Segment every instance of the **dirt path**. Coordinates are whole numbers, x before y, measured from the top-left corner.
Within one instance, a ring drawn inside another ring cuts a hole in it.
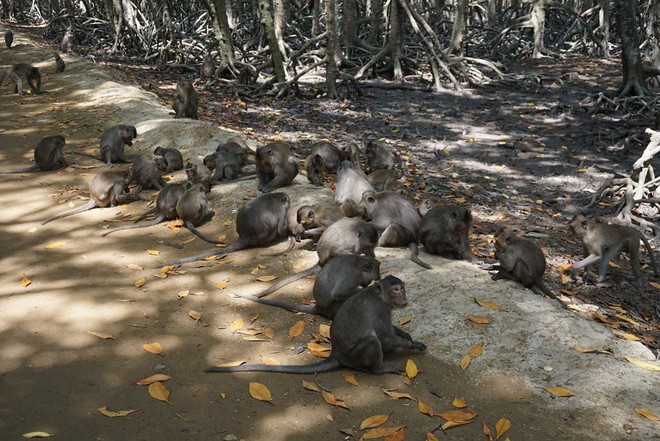
[[[423,254],[435,269],[426,272],[410,262],[406,250],[377,250],[384,274],[395,274],[406,282],[411,305],[396,318],[412,317],[403,327],[429,347],[425,354],[400,354],[391,360],[403,366],[412,359],[421,372],[412,381],[397,375],[376,376],[344,370],[313,376],[288,376],[271,374],[212,375],[202,372],[207,364],[241,360],[258,363],[264,356],[285,363],[308,363],[316,360],[303,347],[327,320],[248,304],[230,295],[235,291],[252,292],[264,285],[254,280],[261,275],[281,276],[314,263],[314,253],[299,249],[281,260],[260,256],[260,250],[244,251],[223,260],[184,267],[168,275],[150,267],[169,258],[208,248],[188,232],[165,225],[101,238],[103,229],[147,209],[144,203],[94,211],[42,226],[43,219],[81,205],[90,176],[104,165],[84,158],[71,158],[76,164],[60,172],[5,176],[0,179],[1,268],[0,287],[0,439],[19,439],[24,432],[44,431],[64,440],[346,440],[368,416],[391,413],[387,427],[404,426],[406,440],[422,440],[431,430],[439,440],[482,440],[482,421],[492,429],[502,416],[513,424],[506,434],[511,440],[657,440],[659,426],[632,411],[639,406],[660,415],[659,374],[630,365],[623,357],[653,360],[652,352],[641,344],[617,338],[608,327],[561,309],[556,303],[508,282],[491,283],[489,274],[468,263],[451,261]],[[101,131],[115,124],[135,124],[140,134],[128,156],[151,151],[157,145],[176,146],[195,162],[230,134],[210,122],[174,121],[155,95],[128,84],[121,74],[68,55],[66,72],[55,76],[50,51],[16,35],[17,47],[10,52],[2,48],[4,66],[19,61],[32,61],[44,71],[44,95],[21,97],[10,94],[6,83],[0,94],[1,168],[28,166],[33,147],[42,136],[64,133],[68,148],[95,152]],[[201,230],[235,239],[232,222],[237,209],[257,193],[253,182],[214,188],[210,200],[218,215]],[[453,397],[461,397],[478,415],[473,423],[443,432],[436,429],[446,421],[422,413],[416,400],[388,398],[383,389],[409,394],[439,413],[452,409]],[[155,373],[169,373],[170,406],[151,397],[146,387],[134,383]],[[350,410],[326,404],[319,393],[304,389],[302,380],[322,386],[347,405]],[[310,296],[311,281],[302,281],[277,296],[295,301]],[[250,398],[248,383],[261,382],[272,392],[272,404]],[[482,341],[484,350],[465,371],[459,367],[460,358]],[[296,201],[311,189],[301,176],[287,191]],[[542,387],[565,387],[577,395],[570,398],[553,398]],[[97,411],[105,405],[112,411],[140,409],[124,418],[108,418]],[[429,151],[442,146],[443,128],[438,125],[436,138],[424,135]],[[374,98],[365,98],[356,105],[381,114],[399,111],[376,108]],[[474,298],[500,304],[505,311],[495,311],[478,306]],[[475,325],[466,319],[470,314],[489,317],[491,325]],[[272,329],[253,336],[231,330],[240,318],[244,324],[239,331]],[[304,333],[290,338],[288,330],[301,319],[305,324]],[[611,355],[577,353],[575,346],[611,351]],[[146,352],[144,343],[160,342],[162,355]],[[345,374],[358,378],[359,386],[348,384]],[[102,339],[88,332],[111,334],[115,339]],[[435,120],[419,120],[431,130]],[[190,311],[202,314],[199,321],[191,319]],[[553,183],[567,178],[556,172]],[[24,276],[32,282],[24,288],[21,283]],[[171,179],[184,179],[181,171]],[[331,104],[331,114],[341,111]]]

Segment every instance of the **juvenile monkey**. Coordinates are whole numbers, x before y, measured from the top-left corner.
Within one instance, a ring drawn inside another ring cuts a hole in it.
[[[177,95],[173,103],[173,108],[175,112],[175,118],[187,118],[198,119],[198,106],[199,100],[198,95],[190,81],[182,80],[177,83]]]
[[[214,56],[209,52],[205,57],[203,62],[200,68],[200,79],[207,81],[207,86],[214,78],[215,67],[214,64]]]
[[[181,153],[178,149],[174,148],[165,148],[161,146],[157,146],[154,151],[154,155],[161,156],[163,157],[167,165],[165,173],[169,173],[183,169],[183,158]]]
[[[319,155],[322,159],[324,173],[336,173],[340,163],[343,160],[341,151],[332,143],[325,141],[321,141],[312,145],[311,150],[311,155]]]
[[[13,42],[13,31],[10,29],[4,33],[4,39],[6,44],[6,48],[11,49]]]
[[[434,207],[431,201],[427,199],[422,201],[418,209],[423,215],[419,231],[419,237],[427,252],[451,259],[464,259],[470,261],[476,260],[469,246],[469,231],[472,225],[472,214],[468,208],[456,205]]]
[[[72,28],[68,28],[63,36],[59,46],[60,51],[65,53],[67,52],[71,52],[73,47],[74,35],[71,29]]]
[[[129,170],[123,171],[102,171],[97,173],[92,179],[89,185],[90,200],[85,205],[73,210],[48,219],[42,223],[42,225],[50,222],[56,220],[90,210],[97,207],[102,208],[110,206],[114,207],[123,204],[129,203],[138,200],[133,196],[127,194],[129,182],[131,178],[131,174]]]
[[[0,88],[2,85],[6,77],[9,77],[15,84],[14,92],[24,96],[25,94],[22,89],[23,83],[20,76],[25,76],[27,83],[34,94],[41,94],[41,75],[39,69],[28,63],[18,63],[5,70],[0,77]],[[36,88],[33,82],[36,81]]]
[[[351,162],[345,160],[340,163],[335,182],[335,202],[339,205],[346,216],[351,217],[359,216],[359,211],[358,206],[362,199],[362,194],[366,191],[373,191],[374,189],[368,180],[365,174]]]
[[[630,262],[637,286],[641,286],[641,274],[639,260],[639,247],[641,238],[648,252],[652,262],[654,274],[658,278],[658,270],[654,254],[648,241],[639,231],[633,228],[621,225],[599,223],[588,219],[583,214],[577,214],[569,223],[569,231],[581,239],[585,258],[573,265],[572,274],[574,278],[578,270],[596,263],[600,261],[598,283],[603,282],[607,273],[609,261],[624,251],[630,252]],[[585,272],[585,280],[589,279],[588,272]]]
[[[357,144],[351,143],[347,145],[340,148],[342,156],[342,160],[346,160],[351,162],[357,170],[360,170],[360,150]]]
[[[307,178],[313,185],[318,186],[323,186],[324,176],[325,176],[324,169],[324,162],[322,157],[318,154],[309,154],[305,160],[305,169],[307,173]]]
[[[241,172],[241,158],[232,151],[221,150],[206,156],[203,160],[203,164],[214,173],[213,174],[210,180],[211,184],[214,185],[223,180],[231,181],[239,176]]]
[[[105,162],[109,168],[115,167],[113,162],[133,163],[134,162],[125,156],[124,149],[124,145],[132,146],[132,140],[137,137],[137,132],[135,126],[122,125],[118,125],[110,128],[104,132],[100,140],[100,155],[96,156],[81,152],[71,152],[74,154],[87,157]]]
[[[197,164],[193,165],[192,163],[188,162],[185,167],[185,170],[188,180],[193,183],[200,183],[204,182],[208,183],[209,192],[211,186],[210,181],[212,176],[212,172],[205,165],[201,164]]]
[[[219,144],[215,152],[228,152],[233,154],[239,157],[241,166],[248,164],[254,164],[254,162],[248,160],[248,156],[250,152],[250,150],[244,140],[239,137],[235,136],[230,138],[223,144]]]
[[[365,154],[367,161],[367,170],[371,173],[376,170],[385,169],[392,169],[394,166],[394,155],[387,149],[378,144],[376,140],[371,140],[366,143]]]
[[[165,158],[158,156],[153,156],[146,154],[148,155],[142,155],[133,163],[132,170],[132,181],[137,183],[137,188],[133,194],[136,195],[140,193],[143,189],[155,189],[159,190],[166,185],[166,181],[162,178],[162,174],[166,172],[167,168],[167,164]]]
[[[60,73],[64,72],[66,66],[65,63],[58,53],[54,53],[54,59],[56,64],[55,73]]]
[[[298,162],[292,152],[290,145],[283,142],[275,142],[258,148],[256,154],[256,168],[259,181],[258,189],[263,192],[267,193],[273,190],[287,185],[292,182],[297,175],[299,170]]]
[[[316,243],[327,227],[344,217],[343,213],[337,205],[332,203],[317,203],[319,204],[301,206],[297,211],[297,223],[302,226],[303,231],[299,235],[303,238],[312,238]]]
[[[66,167],[68,164],[65,159],[63,150],[66,143],[62,135],[44,137],[40,140],[35,147],[34,152],[35,164],[28,168],[17,170],[1,170],[0,174],[24,173],[36,171],[51,171]]]
[[[396,308],[404,308],[407,304],[405,285],[401,280],[393,276],[388,276],[352,296],[341,305],[334,318],[330,332],[332,344],[331,354],[328,358],[318,363],[307,365],[269,365],[261,364],[226,367],[213,366],[208,368],[207,372],[232,372],[261,371],[302,374],[307,373],[325,372],[343,367],[371,372],[375,374],[392,373],[399,373],[402,369],[396,366],[383,363],[383,355],[401,349],[411,349],[424,351],[427,345],[410,339],[408,333],[401,337],[392,323],[392,310]]]
[[[211,220],[214,216],[215,212],[209,208],[206,198],[206,189],[203,183],[198,184],[191,184],[184,194],[178,200],[176,206],[177,215],[183,222],[187,229],[205,242],[216,244],[221,242],[209,239],[202,234],[195,228]]]

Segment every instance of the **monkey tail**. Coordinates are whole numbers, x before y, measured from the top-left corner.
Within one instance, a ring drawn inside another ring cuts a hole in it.
[[[137,224],[120,227],[113,229],[107,231],[102,234],[102,237],[104,237],[118,231],[133,229],[144,228],[156,225],[166,219],[164,217],[162,214],[156,218],[148,222],[140,224]]]
[[[141,221],[147,217],[158,212],[159,211],[158,207],[154,207],[141,215],[138,219],[136,219],[134,223],[137,223]]]
[[[419,251],[418,246],[416,242],[410,242],[409,246],[411,250],[411,255],[410,259],[415,263],[427,269],[432,269],[431,265],[423,261],[418,257]]]
[[[101,161],[105,161],[99,156],[77,151],[70,151],[69,153],[71,154],[85,157]]]
[[[281,308],[296,312],[300,312],[312,314],[318,314],[316,306],[307,305],[303,305],[291,304],[284,302],[260,298],[255,296],[237,293],[233,294],[239,297],[257,303]]]
[[[313,266],[305,270],[295,274],[291,276],[281,280],[262,291],[255,296],[259,298],[269,295],[285,286],[295,282],[305,277],[316,275],[320,272],[322,266],[318,263]]]
[[[73,210],[56,216],[46,220],[46,221],[42,222],[42,226],[53,221],[66,217],[84,212],[92,209],[97,207],[95,200],[90,200],[84,205],[78,208]]]
[[[549,290],[542,280],[539,279],[535,284],[536,287],[544,294],[554,299],[564,308],[568,310],[570,310],[568,307],[556,294]]]
[[[189,230],[199,238],[204,241],[208,243],[215,244],[220,244],[223,242],[213,240],[206,237],[196,229],[192,222],[188,221],[184,223],[186,227]]]
[[[306,374],[325,372],[337,369],[341,367],[341,363],[331,355],[330,357],[317,363],[306,365],[278,365],[256,364],[252,364],[236,366],[212,366],[207,368],[205,372],[254,372],[254,371],[283,373]]]
[[[640,232],[639,231],[639,235],[643,242],[648,252],[652,262],[653,266],[654,276],[659,277],[658,267],[652,250],[650,244],[644,235]]]
[[[223,257],[232,252],[238,251],[249,247],[240,239],[228,246],[223,248],[215,248],[211,250],[195,255],[156,265],[154,268],[160,268],[166,266],[178,266],[182,264],[193,262],[199,260],[215,255],[222,255]]]
[[[36,171],[41,171],[41,168],[37,165],[36,164],[28,168],[15,170],[0,170],[0,174],[11,174],[28,173]]]
[[[292,235],[289,238],[289,244],[286,250],[278,252],[268,253],[261,253],[261,256],[266,256],[270,257],[277,256],[285,255],[293,249],[295,245],[295,239]]]
[[[7,69],[6,68],[0,76],[0,88],[1,88],[8,73],[11,68]]]

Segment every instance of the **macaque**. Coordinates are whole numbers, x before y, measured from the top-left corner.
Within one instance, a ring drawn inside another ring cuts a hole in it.
[[[175,112],[175,118],[187,118],[198,119],[198,104],[199,102],[198,95],[190,81],[182,80],[177,83],[177,95],[173,103],[173,108]]]
[[[254,164],[254,161],[249,161],[247,156],[251,153],[251,151],[243,139],[237,136],[233,136],[227,140],[224,144],[219,144],[215,152],[220,152],[222,151],[231,153],[239,157],[241,166],[248,164]]]
[[[299,170],[298,162],[291,150],[289,144],[282,142],[275,142],[258,148],[256,154],[256,168],[259,181],[258,190],[267,193],[273,190],[287,185],[292,182],[297,175]]]
[[[577,214],[569,223],[569,231],[581,239],[585,258],[573,265],[572,274],[574,279],[578,270],[596,263],[600,261],[598,283],[604,282],[607,273],[609,261],[621,253],[626,251],[630,253],[630,262],[637,286],[641,286],[641,273],[639,261],[639,248],[641,239],[648,252],[652,262],[654,274],[658,278],[658,270],[653,251],[647,239],[636,229],[622,225],[598,223],[596,221],[587,219],[583,214]],[[589,279],[588,272],[585,272],[585,280]]]
[[[340,163],[335,182],[335,202],[340,206],[347,217],[354,217],[359,215],[358,206],[362,199],[362,194],[366,191],[374,191],[373,187],[369,182],[365,174],[351,162],[345,160]]]
[[[214,62],[214,57],[210,52],[205,56],[203,64],[200,67],[200,80],[206,80],[208,85],[214,78],[215,67]]]
[[[25,95],[22,88],[23,82],[21,79],[21,75],[25,76],[27,83],[34,94],[41,94],[41,75],[39,69],[28,63],[18,63],[5,70],[0,77],[0,87],[1,87],[6,77],[9,77],[15,84],[14,92],[21,95]],[[36,88],[33,82],[36,81]]]
[[[4,39],[6,44],[6,48],[11,49],[13,42],[13,31],[10,29],[4,33]]]
[[[397,180],[397,176],[395,171],[391,169],[379,169],[381,170],[376,170],[368,175],[367,176],[368,180],[375,190],[379,192],[391,190],[392,186]]]
[[[136,195],[140,193],[143,189],[155,189],[160,190],[166,183],[162,176],[167,171],[167,164],[165,159],[160,156],[152,156],[148,154],[139,156],[132,166],[132,181],[137,183],[137,188],[133,194]]]
[[[470,209],[462,206],[454,205],[434,207],[431,201],[427,199],[421,202],[418,209],[422,217],[419,233],[419,237],[427,252],[451,259],[464,259],[470,261],[475,261],[475,257],[471,251],[468,238],[470,229],[472,225],[472,215]]]
[[[5,174],[24,173],[36,171],[51,171],[66,167],[68,164],[65,159],[63,150],[66,143],[65,138],[59,134],[55,136],[48,136],[41,139],[35,147],[34,152],[35,164],[28,168],[17,170],[1,170],[0,174]]]
[[[211,185],[210,182],[212,176],[212,172],[205,165],[201,164],[197,164],[193,165],[192,163],[188,162],[185,167],[185,170],[188,180],[193,183],[199,183],[204,182],[208,183],[209,190]]]
[[[60,51],[65,53],[67,52],[71,52],[72,50],[74,39],[74,35],[71,29],[71,28],[67,29],[63,36],[59,46]]]
[[[176,206],[177,217],[182,220],[186,228],[202,240],[209,243],[217,244],[222,243],[206,237],[195,228],[211,220],[214,216],[215,212],[209,208],[206,198],[206,189],[203,183],[199,184],[189,184],[186,191],[178,200]]]
[[[322,158],[323,168],[324,172],[333,174],[337,172],[339,165],[343,159],[341,151],[332,143],[325,141],[321,141],[312,145],[311,150],[311,155],[318,155]]]
[[[323,186],[324,176],[324,165],[323,158],[318,154],[309,154],[305,160],[305,168],[307,175],[308,180],[315,186]]]
[[[66,66],[65,63],[58,53],[55,53],[54,56],[56,67],[54,72],[56,73],[60,73],[64,72]]]
[[[340,148],[343,160],[346,160],[351,162],[357,170],[361,170],[360,165],[360,150],[357,144],[351,143],[347,145]]]
[[[169,173],[183,169],[183,158],[181,153],[178,149],[174,148],[165,148],[161,146],[157,146],[154,151],[154,155],[161,156],[163,157],[167,165],[166,169],[166,173]]]
[[[367,161],[367,170],[371,173],[377,170],[384,169],[392,169],[394,166],[394,156],[388,149],[379,145],[377,141],[371,140],[366,143],[365,154]]]
[[[320,203],[312,205],[305,205],[298,208],[297,213],[297,223],[302,227],[302,231],[298,234],[301,238],[310,238],[317,242],[327,227],[344,217],[343,213],[337,205],[332,203]]]

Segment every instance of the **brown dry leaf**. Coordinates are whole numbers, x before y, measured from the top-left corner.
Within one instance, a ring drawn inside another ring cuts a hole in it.
[[[316,392],[321,393],[321,390],[318,385],[302,380],[303,387],[308,390]]]
[[[468,424],[472,421],[448,421],[442,425],[441,428],[442,430],[446,430],[464,425]]]
[[[457,422],[468,422],[472,420],[478,416],[478,413],[470,409],[461,409],[460,410],[454,409],[446,411],[437,415],[444,419],[448,421]]]
[[[583,347],[578,344],[574,345],[574,350],[581,353],[589,353],[608,354],[608,355],[613,353],[612,352],[607,350],[593,349]]]
[[[482,423],[483,427],[482,429],[482,433],[486,436],[488,437],[489,441],[493,441],[492,434],[491,430],[483,420]]]
[[[157,250],[153,250],[147,249],[146,251],[149,255],[158,256],[160,253],[161,252]]]
[[[418,410],[422,413],[432,417],[434,415],[433,412],[432,408],[420,399],[418,399]]]
[[[476,324],[490,324],[490,320],[486,317],[473,315],[469,315],[467,318],[472,322]]]
[[[147,281],[147,279],[145,278],[140,278],[134,282],[134,286],[137,288],[139,288],[145,285]]]
[[[274,331],[270,328],[263,328],[261,332],[262,334],[272,339],[273,337],[274,339]]]
[[[271,402],[272,398],[271,394],[268,388],[263,384],[255,382],[249,382],[249,392],[252,397],[258,400]]]
[[[136,382],[137,385],[149,385],[156,382],[165,382],[172,378],[171,376],[163,374],[155,374],[143,379]]]
[[[46,249],[52,249],[57,248],[67,243],[69,241],[58,241],[56,242],[52,242],[46,245],[45,248]]]
[[[631,318],[628,317],[622,314],[618,313],[619,314],[615,314],[615,317],[632,325],[636,327],[640,327],[641,325],[637,322]]]
[[[302,334],[303,330],[304,332],[305,322],[301,320],[297,322],[289,329],[289,336],[292,338],[296,337]]]
[[[377,427],[385,423],[389,419],[390,413],[384,414],[371,416],[363,420],[360,425],[359,430],[363,430]]]
[[[244,323],[242,319],[238,319],[231,323],[229,330],[230,329],[233,333],[233,331],[236,331],[240,329],[244,326]]]
[[[322,324],[319,325],[319,333],[322,337],[327,338],[331,337],[330,336],[330,326],[322,323]]]
[[[471,350],[467,353],[473,358],[474,358],[483,354],[483,344],[482,342],[470,349]]]
[[[216,254],[212,255],[202,259],[200,260],[208,261],[212,261],[216,259],[219,255],[214,255]],[[229,263],[226,261],[221,261],[220,264],[224,264]]]
[[[467,369],[469,366],[472,360],[472,357],[468,355],[464,355],[466,356],[462,357],[459,363],[460,367],[463,369]]]
[[[160,273],[165,274],[167,274],[175,268],[176,267],[172,265],[169,265],[161,267],[160,272]]]
[[[399,326],[402,326],[410,322],[412,319],[413,318],[412,315],[409,315],[404,317],[399,320]]]
[[[331,348],[314,342],[309,342],[307,343],[307,347],[310,351],[319,352],[327,352],[331,351]]]
[[[184,298],[188,296],[190,294],[190,290],[188,289],[184,290],[181,291],[176,295],[180,298]]]
[[[416,365],[412,360],[408,359],[406,363],[406,366],[405,371],[408,377],[408,378],[412,379],[416,377],[418,373],[418,369]]]
[[[102,339],[115,339],[115,337],[110,334],[101,332],[93,331],[87,331],[87,333],[93,335]]]
[[[269,282],[274,280],[277,279],[277,276],[269,275],[265,275],[256,278],[257,281],[265,282]]]
[[[135,409],[116,411],[112,411],[108,410],[107,406],[98,409],[99,412],[104,415],[111,418],[116,417],[123,417],[135,412],[139,411],[139,409]]]
[[[614,331],[613,329],[614,334],[619,337],[622,338],[634,341],[641,341],[641,338],[633,334],[620,331],[615,329]]]
[[[36,432],[31,432],[25,433],[21,436],[24,438],[45,438],[54,436],[54,434],[49,433],[41,431],[34,431]]]
[[[452,404],[454,406],[460,409],[468,407],[467,406],[467,402],[457,397],[454,397]]]
[[[426,434],[425,441],[439,441],[439,439],[432,433],[431,432],[427,432]]]
[[[639,367],[652,371],[660,372],[660,365],[651,363],[647,361],[641,360],[627,356],[626,355],[626,360],[631,363],[634,364]]]
[[[327,414],[325,417],[328,421],[333,422],[334,420],[335,419],[331,416],[333,415]]]
[[[511,428],[511,424],[510,420],[504,417],[502,417],[497,421],[495,426],[496,434],[496,439],[498,439],[499,438]]]
[[[267,339],[259,336],[253,335],[255,336],[248,335],[246,335],[241,338],[246,341],[268,341]]]
[[[390,390],[386,389],[382,389],[385,394],[393,398],[398,399],[407,399],[414,400],[414,397],[407,393],[397,392],[394,390],[390,389]]]
[[[403,426],[396,426],[394,427],[385,427],[372,429],[366,432],[360,439],[373,439],[382,438],[393,434],[403,429]]]
[[[277,360],[273,358],[262,356],[262,363],[268,365],[280,365],[280,362]]]
[[[147,351],[151,353],[158,354],[160,355],[162,353],[162,349],[160,343],[156,342],[151,343],[143,344],[143,348]]]
[[[637,408],[632,409],[637,413],[645,417],[650,420],[655,421],[660,421],[660,417],[656,415],[648,410],[640,407],[635,407]]]
[[[217,366],[224,367],[229,367],[238,366],[246,363],[246,361],[244,360],[240,360],[238,361],[229,362],[222,364],[221,364]]]
[[[575,394],[571,391],[565,388],[559,387],[552,387],[544,386],[544,389],[548,392],[558,397],[568,397],[575,396]]]
[[[166,402],[169,404],[171,404],[169,401],[170,391],[166,388],[162,382],[155,382],[150,384],[148,388],[149,394],[154,398],[158,400]]]
[[[660,289],[660,283],[654,282],[648,282],[651,286],[657,289]]]
[[[250,272],[251,275],[256,275],[258,273],[259,269],[258,267],[254,267]]]
[[[343,376],[344,380],[350,384],[355,386],[359,386],[359,382],[358,381],[353,374],[344,373]]]
[[[336,399],[336,398],[332,393],[321,390],[321,394],[325,402],[329,404],[347,409],[349,409],[349,407],[343,401]]]
[[[201,312],[193,310],[189,310],[191,311],[188,311],[188,316],[195,320],[197,322],[201,320],[202,316]]]
[[[227,280],[223,280],[216,283],[216,287],[221,288],[219,289],[224,289],[228,286],[228,282]]]
[[[384,438],[384,441],[400,441],[404,440],[405,436],[405,428],[402,427],[401,430],[397,431],[392,434],[389,435]]]
[[[143,270],[144,268],[142,266],[134,264],[127,264],[126,267],[133,270]]]
[[[489,309],[499,311],[503,311],[504,309],[499,305],[495,303],[482,300],[475,298],[475,302],[481,306]]]
[[[21,281],[21,285],[24,287],[30,286],[29,285],[33,282],[26,276],[25,275]]]
[[[570,276],[564,273],[562,273],[561,276],[561,283],[565,285],[570,283]]]
[[[257,267],[261,269],[266,269],[270,266],[263,264],[258,264]]]

